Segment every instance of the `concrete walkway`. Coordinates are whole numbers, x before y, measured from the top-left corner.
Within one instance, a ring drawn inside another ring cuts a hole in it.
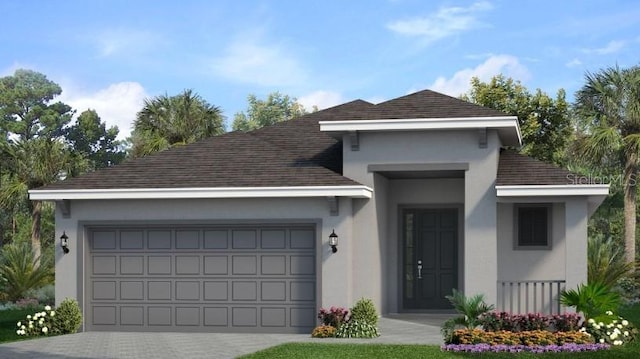
[[[441,337],[438,326],[419,319],[405,320],[396,318],[382,317],[379,324],[381,337],[369,340],[363,339],[315,339],[305,334],[288,335],[284,334],[222,334],[200,333],[135,333],[113,332],[89,332],[9,343],[0,345],[0,358],[22,359],[27,358],[113,358],[135,358],[144,359],[179,358],[183,359],[198,358],[233,358],[285,343],[296,342],[331,343],[394,344],[441,344]]]

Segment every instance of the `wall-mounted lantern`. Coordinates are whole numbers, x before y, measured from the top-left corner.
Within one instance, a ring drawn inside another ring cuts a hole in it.
[[[337,251],[338,240],[338,236],[335,232],[335,230],[332,230],[332,232],[329,236],[329,244],[333,253],[336,253]]]
[[[64,253],[69,253],[68,238],[65,231],[63,231],[63,233],[60,238],[60,245]]]

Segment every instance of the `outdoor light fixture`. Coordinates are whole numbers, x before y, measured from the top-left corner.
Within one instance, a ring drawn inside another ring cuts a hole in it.
[[[68,236],[67,236],[65,231],[63,231],[63,233],[60,238],[60,244],[62,248],[64,253],[69,253],[68,240]]]
[[[336,253],[337,251],[338,240],[338,236],[335,232],[335,230],[332,230],[332,232],[329,236],[329,244],[333,253]]]

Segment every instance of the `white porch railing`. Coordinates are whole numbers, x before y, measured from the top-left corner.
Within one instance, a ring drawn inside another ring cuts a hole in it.
[[[519,281],[498,281],[498,299],[496,309],[500,311],[504,311],[516,314],[536,313],[547,314],[560,314],[564,312],[564,308],[560,303],[560,294],[565,288],[565,280],[523,280]]]

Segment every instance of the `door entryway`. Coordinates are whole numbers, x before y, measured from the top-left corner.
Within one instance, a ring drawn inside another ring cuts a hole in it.
[[[403,310],[426,310],[451,309],[451,305],[445,296],[450,295],[453,289],[457,288],[458,276],[457,265],[458,245],[458,208],[439,208],[435,209],[406,209],[402,210],[403,262]]]

